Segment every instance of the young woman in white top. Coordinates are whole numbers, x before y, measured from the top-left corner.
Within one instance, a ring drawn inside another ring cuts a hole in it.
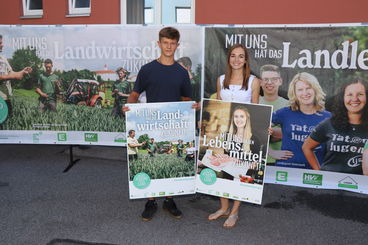
[[[244,46],[239,44],[237,44],[229,48],[227,59],[226,73],[217,79],[217,99],[227,101],[236,102],[259,103],[260,84],[260,80],[254,76],[250,74],[250,68],[248,52]],[[237,221],[240,201],[234,200],[233,208],[229,209],[229,199],[220,197],[220,202],[221,206],[219,210],[207,216],[209,220],[215,220],[221,217],[228,216],[223,226],[226,228],[230,228],[234,227]]]
[[[227,57],[227,62],[226,73],[220,76],[217,80],[217,99],[226,101],[237,102],[255,103],[259,103],[260,85],[260,80],[254,76],[250,74],[250,66],[248,53],[245,47],[241,44],[237,44],[230,47]]]

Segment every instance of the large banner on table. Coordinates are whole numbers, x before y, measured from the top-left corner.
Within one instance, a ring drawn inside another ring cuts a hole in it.
[[[268,129],[270,125],[270,119],[272,110],[271,106],[238,103],[215,100],[210,100],[204,99],[203,104],[198,160],[198,166],[196,182],[196,188],[197,192],[259,204],[261,204],[263,191],[264,176],[266,168],[266,161],[268,141]]]
[[[141,198],[190,194],[195,192],[195,127],[195,113],[192,107],[193,102],[175,102],[172,103],[129,104],[130,111],[126,113],[126,117],[128,165],[129,189],[131,199]]]
[[[4,100],[5,104],[1,103],[0,138],[0,143],[79,144],[112,145],[126,145],[124,116],[119,112],[127,97],[122,96],[112,92],[116,89],[124,94],[129,94],[133,86],[138,72],[143,65],[159,57],[160,51],[157,43],[159,30],[163,27],[159,26],[146,27],[142,26],[117,26],[63,26],[59,27],[49,26],[16,27],[0,26],[0,33],[4,45],[0,54],[0,75],[8,75],[12,70],[20,71],[27,67],[31,67],[33,71],[28,74],[24,74],[23,78],[9,80],[5,79],[0,79],[0,98]],[[193,99],[199,100],[200,93],[203,32],[203,28],[192,26],[178,26],[181,35],[180,44],[174,58],[187,69],[191,79],[193,90]],[[45,78],[43,74],[45,70],[44,63],[46,59],[51,59],[53,76]],[[117,69],[122,67],[123,77],[119,82]],[[44,96],[36,92],[37,87],[41,87]],[[142,97],[140,101],[144,102],[146,98]]]
[[[362,163],[362,154],[364,145],[368,140],[368,107],[367,103],[368,79],[368,45],[367,41],[368,27],[364,26],[309,26],[300,27],[252,27],[248,28],[236,27],[213,27],[205,29],[204,98],[217,98],[217,87],[221,88],[220,75],[225,74],[227,65],[227,52],[233,44],[242,44],[247,48],[251,72],[261,79],[261,94],[260,103],[273,105],[274,112],[272,120],[275,127],[274,132],[282,131],[282,140],[273,137],[267,161],[269,168],[267,182],[311,187],[334,188],[368,193],[368,178],[364,177],[368,172],[363,172]]]

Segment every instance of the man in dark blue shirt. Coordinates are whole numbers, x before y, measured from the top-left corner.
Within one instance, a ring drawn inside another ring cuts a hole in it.
[[[147,102],[166,102],[189,101],[191,100],[191,85],[188,73],[183,67],[174,60],[174,55],[176,50],[179,45],[180,34],[177,29],[170,27],[165,27],[159,33],[159,38],[158,45],[161,51],[161,54],[159,58],[143,66],[140,70],[137,77],[133,90],[128,98],[128,103],[137,103],[139,96],[142,92],[146,91]],[[157,204],[154,198],[149,198],[142,214],[142,221],[150,221],[157,210]],[[169,212],[170,216],[181,219],[182,213],[177,207],[172,197],[166,197],[163,205],[163,209]],[[126,106],[123,110],[129,110]]]

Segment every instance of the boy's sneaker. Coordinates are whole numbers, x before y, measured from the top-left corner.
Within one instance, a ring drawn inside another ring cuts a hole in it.
[[[155,200],[148,200],[145,205],[145,208],[143,212],[142,213],[142,220],[145,221],[150,221],[153,217],[157,210],[157,204]]]
[[[178,219],[180,219],[182,217],[182,213],[177,207],[173,199],[171,198],[166,198],[163,204],[163,210],[167,211],[171,217]]]

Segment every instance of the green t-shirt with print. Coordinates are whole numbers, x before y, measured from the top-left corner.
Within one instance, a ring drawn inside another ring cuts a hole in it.
[[[148,149],[152,152],[154,152],[156,148],[156,144],[154,143],[148,143]]]
[[[284,107],[285,107],[289,106],[288,101],[282,97],[278,97],[278,99],[274,101],[267,101],[263,98],[265,97],[260,97],[259,102],[259,104],[272,105],[273,107],[273,111],[276,111]],[[281,150],[281,140],[277,142],[270,142],[269,147],[274,150]],[[267,163],[271,163],[272,164],[276,162],[276,159],[273,158],[269,156],[267,158]]]
[[[125,94],[130,94],[131,90],[131,88],[129,83],[130,82],[117,80],[112,86],[112,91],[117,90],[122,93]],[[120,95],[116,94],[112,96],[115,98],[115,106],[121,106],[127,103],[127,101],[128,97],[122,96],[118,96]]]
[[[46,75],[48,74],[41,74],[38,81],[38,85],[41,90],[49,96],[47,98],[43,97],[38,98],[43,102],[55,102],[56,100],[56,91],[55,93],[56,81],[60,79],[59,78],[56,74]]]

